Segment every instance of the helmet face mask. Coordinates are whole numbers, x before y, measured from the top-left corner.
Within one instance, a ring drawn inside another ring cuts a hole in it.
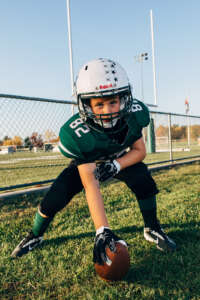
[[[125,71],[119,64],[108,59],[98,59],[88,63],[82,67],[79,73],[76,83],[76,90],[78,105],[79,113],[84,122],[90,127],[97,131],[103,132],[109,129],[113,131],[113,133],[121,131],[124,128],[123,123],[124,116],[130,113],[132,98],[131,90],[128,78]],[[110,113],[106,114],[96,114],[93,112],[89,101],[93,98],[100,98],[105,100],[114,98],[115,96],[119,96],[120,103],[120,107],[119,112]]]

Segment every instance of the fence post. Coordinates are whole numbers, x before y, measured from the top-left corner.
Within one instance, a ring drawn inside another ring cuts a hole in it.
[[[152,118],[151,117],[149,125],[147,129],[147,153],[155,153],[156,151],[155,134],[154,123],[154,119]]]
[[[173,162],[173,158],[172,143],[171,128],[171,114],[168,114],[168,127],[169,131],[168,129],[169,141],[169,147],[170,157],[170,161]]]
[[[190,140],[191,142],[190,131],[190,117],[188,114],[187,119],[187,133],[188,147],[190,151],[191,144]]]

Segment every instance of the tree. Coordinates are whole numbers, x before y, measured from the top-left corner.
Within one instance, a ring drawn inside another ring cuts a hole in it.
[[[50,140],[51,143],[58,143],[60,139],[61,138],[57,137],[55,138]]]
[[[18,136],[14,136],[13,140],[12,138],[13,144],[13,145],[20,146],[22,146],[22,138]]]
[[[42,141],[42,136],[36,132],[33,132],[30,138],[31,144],[35,147],[42,148],[44,144],[43,139]]]
[[[3,146],[9,146],[13,145],[13,143],[12,139],[7,139],[3,141]]]
[[[24,140],[24,147],[29,148],[31,150],[33,146],[31,141],[30,138],[31,137],[26,137]]]
[[[7,136],[5,137],[4,138],[3,145],[6,146],[12,146],[10,145],[18,146],[22,146],[22,138],[18,136],[14,136],[14,138],[12,139]]]
[[[166,127],[162,125],[161,125],[157,128],[156,132],[156,136],[161,137],[168,136],[168,132],[169,130],[167,126]]]
[[[191,138],[195,139],[196,141],[200,136],[200,125],[192,125],[191,128]]]
[[[50,130],[47,130],[44,135],[45,137],[45,142],[49,143],[53,141],[52,140],[56,138],[56,136],[54,132]]]
[[[171,128],[171,138],[174,139],[185,139],[187,135],[186,132],[186,126],[180,126],[176,124],[174,124]]]
[[[3,141],[10,140],[12,139],[8,136],[5,136],[3,139]]]

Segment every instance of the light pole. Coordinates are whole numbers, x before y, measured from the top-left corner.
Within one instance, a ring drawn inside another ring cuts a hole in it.
[[[66,0],[67,14],[68,33],[68,38],[69,54],[70,72],[71,82],[72,98],[74,95],[74,81],[73,58],[72,44],[71,29],[71,21],[70,4],[70,0]],[[74,113],[74,106],[72,103],[71,110],[72,116]]]
[[[154,105],[157,106],[157,97],[156,76],[155,59],[155,52],[154,47],[155,49],[154,42],[154,32],[153,17],[153,13],[151,9],[150,12],[150,19],[151,33],[152,49],[152,59],[153,75],[153,80],[154,96]]]
[[[148,53],[142,53],[136,56],[135,57],[136,61],[140,63],[141,65],[141,97],[142,99],[140,100],[144,101],[144,90],[143,75],[143,62],[147,60],[148,60]]]

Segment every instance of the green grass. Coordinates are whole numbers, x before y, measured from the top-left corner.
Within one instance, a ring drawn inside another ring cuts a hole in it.
[[[173,160],[184,158],[184,157],[200,156],[200,146],[196,145],[192,146],[190,151],[174,151],[172,152],[172,156]],[[168,152],[155,152],[157,153],[147,154],[147,155],[145,159],[145,163],[150,163],[162,161],[166,160],[170,160],[170,153]],[[180,146],[176,148],[184,149],[183,147],[181,148],[181,145],[178,145]]]
[[[18,152],[20,153],[15,153],[7,155],[0,155],[0,187],[5,187],[13,185],[28,183],[47,180],[56,178],[58,175],[68,164],[70,160],[65,158],[64,156],[59,153],[53,153],[49,152],[45,153],[43,152],[35,153],[27,152],[29,153]]]
[[[178,300],[195,300],[200,299],[200,203],[200,164],[158,172],[154,176],[160,190],[158,197],[158,214],[165,231],[178,243],[178,250],[174,253],[162,253],[153,245],[143,240],[143,222],[135,199],[128,189],[123,183],[115,182],[101,188],[105,201],[105,205],[110,226],[117,234],[125,239],[130,245],[129,249],[131,260],[131,268],[124,280],[114,283],[107,283],[100,279],[95,273],[92,261],[92,253],[94,237],[94,228],[89,213],[84,194],[80,192],[63,211],[57,214],[45,237],[44,245],[19,259],[11,259],[10,254],[21,238],[30,230],[34,213],[41,198],[25,197],[0,203],[1,208],[0,223],[0,243],[1,247],[0,270],[0,300],[11,299],[16,300],[21,299],[36,300],[60,299],[107,300],[126,299],[151,300],[155,299]]]
[[[0,188],[7,187],[14,185],[23,184],[41,181],[55,179],[58,175],[68,164],[70,160],[65,158],[64,156],[59,153],[45,152],[19,152],[11,154],[0,155]],[[168,160],[170,160],[169,152],[162,152],[156,153],[148,154],[145,159],[145,163],[150,163]],[[173,158],[175,159],[190,156],[200,155],[200,146],[196,145],[192,147],[191,152],[180,151],[182,152],[173,152]]]

